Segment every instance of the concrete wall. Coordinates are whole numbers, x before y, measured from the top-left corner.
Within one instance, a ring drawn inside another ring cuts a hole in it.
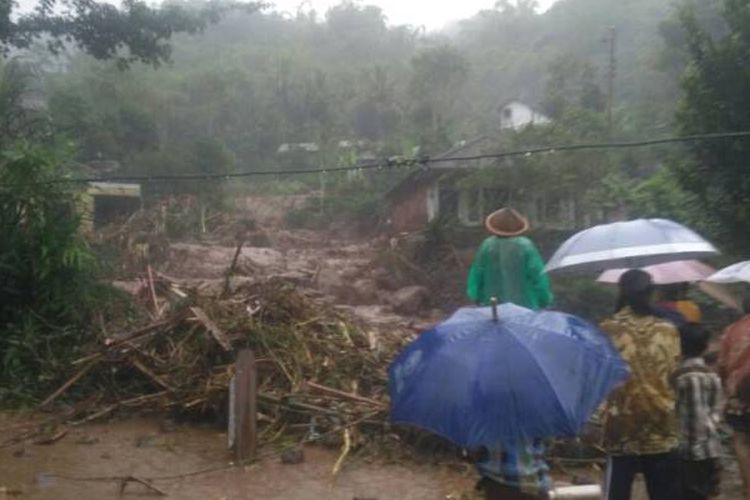
[[[119,215],[129,215],[139,209],[141,204],[141,188],[139,184],[123,183],[91,182],[79,200],[78,209],[81,215],[81,229],[84,234],[90,233],[101,224],[108,222]]]

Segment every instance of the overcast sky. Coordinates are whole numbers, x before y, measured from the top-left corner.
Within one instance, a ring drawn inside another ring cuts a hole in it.
[[[389,24],[408,24],[416,26],[423,26],[431,30],[442,28],[449,22],[467,18],[472,16],[481,10],[494,7],[495,0],[355,0],[359,4],[371,4],[380,6],[383,10],[388,19]],[[306,12],[312,6],[321,16],[331,6],[339,4],[342,0],[266,0],[274,5],[273,10],[284,11],[294,14],[301,5]],[[38,0],[16,0],[23,10],[27,10],[38,4]],[[539,0],[540,10],[544,11],[558,0]],[[103,0],[117,4],[120,0]]]
[[[496,0],[364,0],[355,3],[377,5],[382,8],[390,24],[408,24],[418,26],[424,26],[428,29],[437,29],[452,21],[458,20],[470,17],[482,9],[492,8]],[[331,6],[338,4],[341,0],[271,0],[275,5],[275,10],[284,11],[295,13],[299,5],[304,3],[304,9],[308,10],[310,5],[322,15]],[[545,10],[557,0],[539,0],[540,10]]]

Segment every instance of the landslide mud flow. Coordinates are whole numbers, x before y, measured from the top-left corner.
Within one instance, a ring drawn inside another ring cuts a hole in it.
[[[190,426],[173,426],[155,419],[139,418],[84,426],[74,430],[56,443],[48,445],[25,444],[0,449],[0,487],[6,488],[0,498],[81,500],[157,497],[144,486],[133,481],[127,483],[124,495],[120,496],[121,483],[117,480],[80,481],[67,478],[129,477],[146,479],[187,474],[197,471],[228,466],[223,470],[173,479],[153,481],[153,485],[173,499],[281,499],[290,500],[315,499],[350,500],[354,498],[428,500],[461,497],[462,492],[471,492],[473,475],[442,466],[407,464],[379,465],[356,459],[348,460],[339,476],[334,479],[331,472],[339,450],[314,447],[304,448],[304,463],[284,466],[275,450],[262,450],[265,457],[257,464],[246,467],[229,467],[229,455],[226,450],[226,434],[213,429]],[[3,430],[0,439],[6,440],[20,420],[6,415],[0,419]]]

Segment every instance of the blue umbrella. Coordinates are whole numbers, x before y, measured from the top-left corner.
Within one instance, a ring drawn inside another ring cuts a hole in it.
[[[628,368],[606,336],[592,325],[572,315],[551,311],[535,312],[509,303],[498,306],[499,320],[493,320],[491,308],[462,308],[437,327],[423,334],[400,353],[389,369],[389,387],[391,399],[391,418],[393,422],[413,425],[432,431],[466,448],[503,444],[526,438],[576,435],[608,393],[628,376]]]

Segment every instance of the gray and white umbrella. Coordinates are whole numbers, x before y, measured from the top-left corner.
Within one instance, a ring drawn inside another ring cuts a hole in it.
[[[677,260],[698,259],[712,256],[719,253],[714,246],[689,228],[675,222],[664,219],[639,219],[631,221],[603,224],[578,232],[563,243],[546,264],[546,271],[564,270],[598,272],[614,268],[638,268]]]
[[[721,269],[707,278],[706,281],[717,283],[723,283],[750,282],[750,261],[743,261],[738,263],[737,263]]]
[[[649,266],[641,268],[651,275],[654,284],[659,285],[682,283],[692,283],[704,281],[717,271],[713,268],[697,260],[679,260]],[[621,268],[619,269],[609,269],[603,272],[597,279],[598,282],[617,284],[620,278],[628,269]]]

